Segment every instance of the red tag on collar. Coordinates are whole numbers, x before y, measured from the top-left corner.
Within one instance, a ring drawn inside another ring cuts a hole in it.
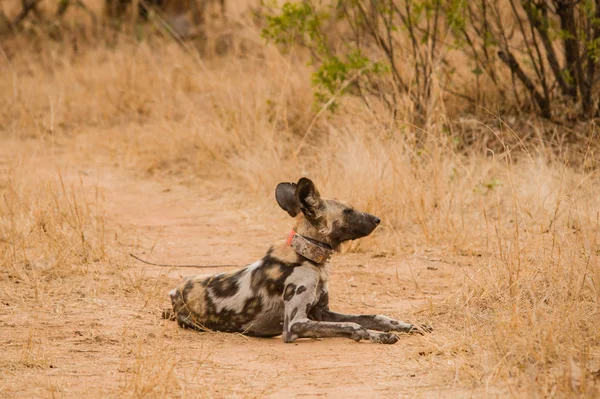
[[[296,232],[292,229],[286,241],[286,245],[290,246],[292,242],[293,238],[296,234]]]

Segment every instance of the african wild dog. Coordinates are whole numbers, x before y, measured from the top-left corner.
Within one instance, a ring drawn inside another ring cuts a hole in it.
[[[171,291],[172,310],[165,311],[164,317],[175,319],[181,327],[203,330],[213,330],[229,332],[239,332],[254,336],[270,337],[282,334],[284,342],[290,343],[299,338],[346,337],[358,341],[362,339],[393,345],[399,338],[391,332],[419,332],[420,328],[380,315],[350,315],[335,313],[329,309],[328,280],[328,259],[342,242],[367,236],[379,225],[380,219],[373,215],[358,211],[340,201],[321,198],[313,182],[307,178],[302,178],[296,183],[281,183],[277,186],[275,194],[277,202],[290,216],[295,218],[296,224],[285,243],[271,247],[262,259],[236,272],[229,274],[218,274],[211,277],[194,276],[185,278],[178,287]]]

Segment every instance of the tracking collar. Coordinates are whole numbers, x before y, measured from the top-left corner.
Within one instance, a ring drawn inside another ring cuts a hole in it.
[[[290,246],[300,255],[310,260],[319,264],[327,262],[333,254],[334,250],[329,245],[298,234],[292,229],[286,241],[286,245]]]

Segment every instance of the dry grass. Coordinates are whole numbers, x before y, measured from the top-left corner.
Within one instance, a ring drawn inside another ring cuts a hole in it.
[[[456,278],[464,281],[461,288],[445,298],[432,300],[415,314],[432,322],[437,332],[420,340],[419,363],[433,374],[452,375],[445,383],[453,387],[493,395],[548,397],[597,397],[600,393],[600,258],[600,176],[594,152],[580,154],[586,169],[575,169],[545,146],[514,145],[494,154],[477,149],[457,155],[442,123],[450,118],[442,106],[424,132],[408,124],[394,129],[382,118],[352,99],[343,99],[340,112],[315,114],[309,82],[310,68],[301,54],[282,55],[274,47],[261,48],[256,27],[240,23],[229,52],[225,56],[201,59],[174,43],[157,39],[139,42],[125,36],[109,45],[95,36],[73,47],[44,38],[12,37],[3,48],[0,75],[0,133],[4,140],[32,141],[46,153],[80,162],[90,158],[135,173],[138,179],[174,180],[192,187],[202,185],[217,190],[222,182],[247,196],[246,202],[273,209],[271,193],[276,183],[306,175],[318,182],[322,190],[381,216],[384,222],[377,235],[347,247],[350,252],[377,252],[462,261],[455,265]],[[52,366],[52,351],[36,324],[55,315],[62,316],[76,294],[80,301],[107,300],[125,294],[135,305],[129,320],[155,318],[168,282],[141,274],[122,272],[127,264],[110,235],[120,227],[105,224],[101,193],[72,177],[66,182],[58,171],[36,176],[15,160],[4,165],[0,179],[0,293],[4,309],[0,326],[28,325],[1,363],[13,370]],[[181,356],[176,337],[147,346],[144,336],[131,337],[125,325],[124,338],[96,336],[96,342],[113,339],[122,344],[115,356],[124,375],[111,393],[121,396],[197,396],[193,382],[210,355],[195,369],[175,370]],[[498,140],[515,143],[510,128],[493,128]],[[210,396],[239,393],[212,388],[199,395]],[[59,385],[46,386],[46,394],[70,390]],[[27,49],[28,39],[38,44],[38,52]],[[213,386],[205,375],[203,387]]]

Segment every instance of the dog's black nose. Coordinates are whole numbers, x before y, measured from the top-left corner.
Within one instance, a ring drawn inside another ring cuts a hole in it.
[[[379,225],[381,221],[378,217],[375,217],[374,220],[373,219],[375,225]]]

